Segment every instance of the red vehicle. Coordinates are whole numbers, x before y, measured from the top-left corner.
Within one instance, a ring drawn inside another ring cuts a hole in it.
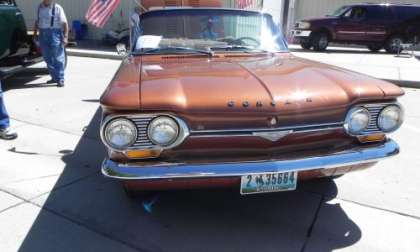
[[[389,53],[398,53],[401,49],[401,44],[407,42],[413,42],[420,38],[420,6],[410,5],[384,4],[358,4],[356,5],[349,5],[341,7],[332,14],[322,18],[308,19],[297,22],[293,34],[296,40],[301,44],[302,48],[307,49],[313,48],[316,51],[322,51],[326,50],[330,42],[348,44],[355,44],[366,45],[371,51],[376,52],[384,48]]]

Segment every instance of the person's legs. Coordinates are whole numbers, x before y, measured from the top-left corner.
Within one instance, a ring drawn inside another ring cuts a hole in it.
[[[57,79],[56,80],[60,83],[64,83],[65,77],[65,55],[64,48],[61,44],[60,46],[55,46],[52,51],[53,51],[54,55],[54,69],[55,75]]]
[[[64,46],[62,43],[62,31],[60,30],[55,30],[53,33],[53,44],[51,52],[53,60],[54,70],[54,75],[60,86],[64,85],[65,73],[65,51]]]
[[[9,116],[6,110],[4,103],[3,94],[1,86],[1,80],[0,83],[0,139],[11,140],[17,138],[18,135],[10,129],[10,121]]]
[[[44,29],[40,31],[39,38],[40,45],[43,57],[45,62],[46,62],[49,73],[52,79],[52,80],[57,81],[55,74],[54,59],[52,50],[51,35],[51,31],[47,29]]]
[[[3,94],[1,84],[1,80],[0,82],[0,130],[5,130],[3,129],[9,128],[10,124],[9,116],[6,110],[4,103]]]

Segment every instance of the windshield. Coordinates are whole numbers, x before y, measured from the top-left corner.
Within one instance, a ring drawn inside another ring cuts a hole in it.
[[[333,12],[333,13],[329,15],[327,16],[331,16],[338,17],[342,15],[348,10],[349,6],[343,6]]]
[[[139,25],[132,28],[137,29],[137,32],[133,32],[132,47],[134,53],[158,53],[160,54],[177,52],[178,53],[190,53],[217,52],[221,51],[226,52],[236,52],[241,51],[254,52],[276,52],[287,51],[287,45],[280,30],[274,23],[270,15],[263,14],[256,12],[219,9],[178,9],[176,10],[163,10],[147,12],[141,15]]]

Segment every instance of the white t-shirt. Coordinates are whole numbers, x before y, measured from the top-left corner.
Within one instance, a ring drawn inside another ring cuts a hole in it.
[[[58,29],[62,29],[64,23],[67,23],[67,19],[64,11],[62,7],[58,4],[52,4],[49,6],[45,6],[41,3],[38,8],[36,13],[38,24],[39,29],[54,28]],[[53,6],[55,6],[55,14],[54,19],[53,26],[51,26],[51,20],[53,12]]]

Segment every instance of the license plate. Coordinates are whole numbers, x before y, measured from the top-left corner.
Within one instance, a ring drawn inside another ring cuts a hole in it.
[[[241,194],[244,195],[248,194],[265,193],[285,191],[291,191],[296,189],[297,183],[297,172],[285,172],[283,173],[256,174],[242,176],[241,181]]]

